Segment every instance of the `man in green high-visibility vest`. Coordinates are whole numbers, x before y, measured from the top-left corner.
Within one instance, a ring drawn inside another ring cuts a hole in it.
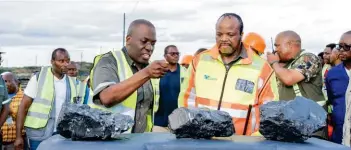
[[[66,75],[67,66],[70,62],[70,57],[68,51],[62,48],[58,48],[53,51],[51,61],[51,67],[43,67],[38,73],[31,77],[24,92],[24,96],[20,105],[16,121],[17,122],[16,129],[16,140],[14,144],[16,149],[23,149],[24,142],[21,136],[21,132],[24,126],[25,126],[27,137],[28,137],[31,150],[35,150],[42,141],[56,134],[56,127],[59,114],[63,104],[66,103],[72,103],[77,102],[77,94],[76,83],[74,79]]]
[[[126,39],[126,46],[120,50],[108,52],[108,53],[95,57],[94,64],[90,77],[94,94],[93,99],[88,104],[89,106],[116,113],[127,115],[134,119],[135,124],[132,129],[127,132],[135,133],[152,132],[154,115],[158,108],[159,86],[159,82],[157,79],[163,76],[168,70],[168,63],[164,60],[153,61],[149,65],[149,61],[154,49],[156,42],[156,31],[154,25],[148,21],[143,19],[139,19],[132,22],[129,27]]]

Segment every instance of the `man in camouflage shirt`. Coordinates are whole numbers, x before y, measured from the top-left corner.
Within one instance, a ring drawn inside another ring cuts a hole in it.
[[[299,35],[293,31],[285,31],[278,34],[275,40],[276,53],[267,53],[267,60],[271,65],[275,72],[278,79],[278,83],[279,95],[280,100],[291,100],[298,96],[302,96],[315,101],[319,103],[324,106],[325,99],[322,92],[323,82],[321,71],[322,71],[322,65],[318,56],[307,52],[301,49],[301,39]],[[326,139],[327,137],[327,128],[326,128],[314,134],[315,137]]]
[[[319,60],[318,56],[307,52],[301,49],[301,40],[299,35],[293,31],[285,31],[278,34],[275,40],[276,54],[270,53],[267,54],[267,60],[272,66],[275,72],[279,82],[278,89],[279,87],[279,92],[280,100],[290,100],[295,98],[298,94],[294,90],[293,85],[298,85],[301,95],[302,96],[308,98],[317,102],[324,101],[324,97],[322,91],[323,82],[321,73],[322,65]]]

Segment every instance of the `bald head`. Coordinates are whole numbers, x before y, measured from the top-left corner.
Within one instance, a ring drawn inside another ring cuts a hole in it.
[[[277,37],[283,38],[284,39],[289,42],[295,43],[296,44],[301,45],[301,39],[300,37],[296,32],[288,30],[289,31],[284,31],[280,33],[279,33]]]
[[[126,47],[128,54],[135,62],[136,63],[142,65],[147,65],[152,54],[157,40],[156,39],[156,30],[154,25],[149,21],[143,19],[139,19],[134,21],[130,24],[126,38]]]
[[[295,32],[290,30],[286,31],[284,31],[279,33],[276,37],[275,42],[276,51],[278,54],[282,62],[290,61],[292,59],[296,57],[296,55],[298,55],[301,50],[301,39],[299,35]]]
[[[5,72],[1,74],[2,78],[5,80],[8,91],[9,94],[13,94],[17,92],[19,87],[20,82],[19,81],[18,79],[13,73],[9,72]]]
[[[345,31],[344,35],[347,34],[351,34],[351,30],[346,32]]]
[[[155,27],[150,21],[143,19],[136,19],[138,20],[134,20],[133,23],[132,21],[128,28],[127,35],[127,36],[131,36],[132,34],[136,29],[138,27],[141,25],[145,25],[151,28],[155,29]]]
[[[347,39],[350,39],[351,35],[351,31],[348,31],[344,33],[341,37],[340,41],[342,41],[346,43],[348,43],[344,41],[350,41]]]
[[[18,80],[16,76],[11,72],[4,72],[1,74],[2,77],[6,77],[13,80]]]

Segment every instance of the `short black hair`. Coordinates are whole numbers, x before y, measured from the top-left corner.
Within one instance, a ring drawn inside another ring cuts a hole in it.
[[[241,35],[243,32],[244,26],[243,22],[241,18],[238,14],[234,13],[225,13],[221,15],[218,19],[216,25],[216,27],[218,23],[221,18],[228,17],[232,17],[236,18],[239,22],[239,30]]]
[[[51,61],[52,60],[56,60],[56,56],[57,52],[61,52],[68,53],[68,51],[66,49],[62,48],[56,48],[52,53]]]
[[[321,52],[317,55],[323,59],[324,52]]]
[[[329,48],[332,50],[336,47],[336,44],[335,43],[331,43],[325,46]]]
[[[127,36],[130,36],[135,28],[135,27],[144,24],[142,25],[146,25],[150,27],[155,29],[155,27],[150,21],[143,19],[137,19],[130,23],[129,28],[128,26]]]
[[[164,54],[166,55],[168,51],[168,49],[172,47],[177,48],[175,45],[170,45],[166,46],[164,50]]]

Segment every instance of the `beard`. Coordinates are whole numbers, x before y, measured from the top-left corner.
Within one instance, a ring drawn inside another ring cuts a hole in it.
[[[225,55],[229,55],[233,54],[234,50],[232,47],[223,47],[225,48],[220,48],[220,52]]]

